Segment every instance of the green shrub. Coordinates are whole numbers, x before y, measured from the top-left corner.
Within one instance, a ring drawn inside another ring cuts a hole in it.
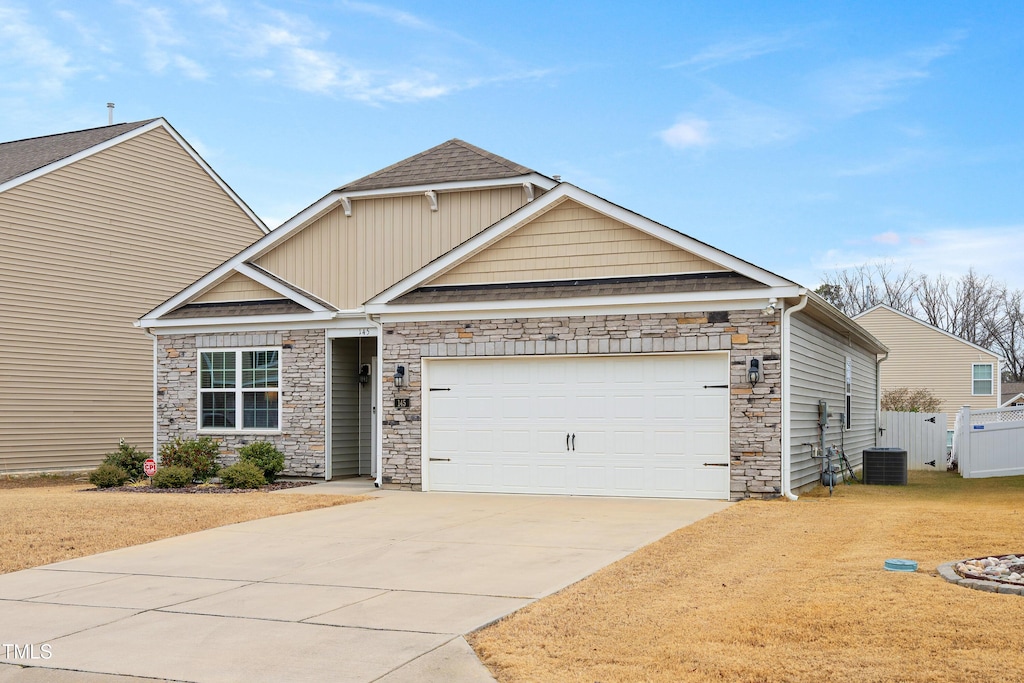
[[[225,488],[257,488],[267,483],[263,473],[258,466],[251,462],[247,461],[240,461],[219,471],[219,475]]]
[[[238,449],[239,461],[251,463],[261,470],[267,482],[273,483],[277,476],[284,468],[284,456],[272,443],[265,441],[255,441]]]
[[[121,440],[118,450],[114,452],[107,453],[103,462],[112,465],[122,468],[128,475],[130,479],[135,480],[140,479],[145,476],[143,467],[145,460],[149,458],[149,454]]]
[[[165,444],[160,448],[160,464],[165,467],[178,466],[190,469],[197,480],[205,481],[216,474],[220,466],[218,461],[219,451],[217,443],[207,436],[196,439],[184,439],[177,437],[172,441]]]
[[[192,484],[194,473],[190,468],[176,465],[162,466],[152,478],[152,485],[157,488],[182,488],[187,487]]]
[[[89,481],[98,488],[107,488],[123,486],[129,480],[129,474],[125,469],[114,464],[104,463],[89,474]]]

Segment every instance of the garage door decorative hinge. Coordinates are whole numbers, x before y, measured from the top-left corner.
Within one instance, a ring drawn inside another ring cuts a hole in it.
[[[725,384],[722,384],[718,385],[704,385],[705,390],[706,389],[711,388],[717,388],[728,389],[729,385]]]
[[[428,459],[432,462],[437,461],[450,462],[450,458],[439,458],[432,457]]]
[[[725,467],[729,467],[729,463],[703,463],[704,466]]]
[[[434,391],[451,391],[451,388],[435,388],[431,387],[433,388],[429,388],[429,391],[433,392]]]

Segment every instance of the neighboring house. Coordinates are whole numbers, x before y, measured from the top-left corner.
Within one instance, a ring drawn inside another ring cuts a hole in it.
[[[139,315],[166,298],[168,289],[182,288],[268,232],[262,223],[165,120],[153,119],[0,144],[0,249],[4,255],[0,278],[0,473],[94,467],[122,438],[147,450],[153,446],[153,370],[154,340],[132,326]]]
[[[1001,396],[1000,407],[1024,406],[1024,382],[1001,382]]]
[[[976,410],[999,407],[1000,358],[997,354],[886,305],[879,304],[853,318],[889,348],[889,356],[882,365],[881,384],[883,391],[901,387],[929,390],[942,400],[940,411],[948,415],[948,429],[952,429],[956,414],[962,406],[969,405]]]
[[[713,498],[771,497],[818,481],[820,466],[805,443],[818,442],[818,400],[828,400],[832,413],[851,413],[845,429],[834,414],[828,442],[843,441],[856,464],[876,433],[877,356],[886,348],[828,303],[793,282],[575,187],[455,139],[334,190],[255,244],[145,315],[138,324],[158,336],[158,429],[160,441],[207,434],[219,440],[225,453],[256,439],[272,440],[287,455],[286,474],[321,477],[372,475],[384,486],[427,490]]]

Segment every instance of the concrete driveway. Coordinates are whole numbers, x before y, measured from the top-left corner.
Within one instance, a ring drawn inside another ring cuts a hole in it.
[[[120,676],[192,681],[482,681],[493,680],[461,636],[576,581],[672,531],[728,506],[723,502],[374,491],[361,482],[306,487],[303,491],[371,492],[375,497],[367,502],[252,521],[0,576],[0,681],[88,682]]]

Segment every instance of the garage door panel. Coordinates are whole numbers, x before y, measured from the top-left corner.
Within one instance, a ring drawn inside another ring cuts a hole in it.
[[[725,384],[728,380],[728,356],[724,353],[605,357],[564,357],[427,359],[430,385],[447,387],[451,392],[427,392],[427,486],[439,490],[553,493],[589,495],[727,498],[729,494],[729,467],[704,467],[704,463],[729,463],[729,390],[704,388],[704,384]],[[450,458],[451,462],[429,461],[430,457]]]

